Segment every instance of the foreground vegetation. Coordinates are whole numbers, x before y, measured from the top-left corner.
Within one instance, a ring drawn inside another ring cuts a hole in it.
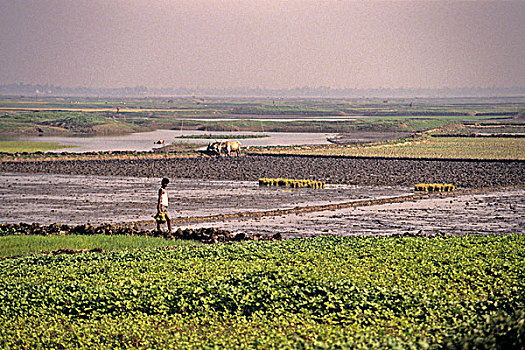
[[[390,142],[360,145],[342,145],[287,147],[267,147],[257,149],[254,153],[323,155],[354,156],[396,158],[400,157],[415,158],[462,159],[498,159],[521,160],[525,159],[525,138],[497,137],[425,137],[417,139],[406,139]]]
[[[0,261],[0,347],[5,349],[32,348],[278,348],[484,348],[519,349],[525,342],[525,235],[477,236],[423,238],[413,237],[331,237],[273,242],[253,242],[197,246],[187,245],[169,248],[51,256],[36,256]]]

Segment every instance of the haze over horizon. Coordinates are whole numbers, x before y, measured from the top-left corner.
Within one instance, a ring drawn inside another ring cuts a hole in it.
[[[39,1],[19,0],[0,2],[0,84],[24,83],[33,84],[49,84],[70,87],[116,88],[129,86],[207,88],[259,87],[269,89],[283,89],[307,86],[315,87],[324,86],[336,89],[477,87],[510,87],[525,86],[525,1],[404,1],[286,0],[132,0],[45,0]]]

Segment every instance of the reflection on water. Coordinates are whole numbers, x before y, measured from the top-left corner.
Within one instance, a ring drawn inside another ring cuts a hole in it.
[[[214,140],[206,139],[184,139],[176,138],[185,135],[209,135],[211,131],[186,130],[188,131],[174,130],[157,130],[151,132],[135,133],[126,135],[114,136],[86,137],[44,137],[17,138],[21,141],[56,142],[63,145],[76,146],[75,148],[71,148],[55,150],[48,152],[74,152],[78,153],[100,151],[149,151],[155,148],[162,147],[162,145],[155,145],[154,142],[158,140],[165,140],[167,144],[175,142],[194,143],[202,143],[203,145]],[[240,140],[243,146],[311,145],[322,144],[328,144],[327,138],[333,138],[337,134],[323,133],[284,133],[270,132],[260,133],[256,132],[226,131],[227,132],[213,131],[212,135],[267,135],[268,137],[261,138],[245,139]]]

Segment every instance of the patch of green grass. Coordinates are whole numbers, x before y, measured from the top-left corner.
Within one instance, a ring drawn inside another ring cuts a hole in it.
[[[106,115],[105,113],[91,112],[35,111],[37,112],[28,112],[6,113],[0,121],[0,133],[9,134],[66,134],[70,133],[79,134],[114,134],[134,132],[140,130],[140,126],[136,125],[131,121],[126,120],[126,117],[121,119]]]
[[[190,154],[197,154],[199,148],[203,147],[203,145],[198,143],[188,143],[180,141],[162,147],[154,150],[155,153],[174,153],[179,155]]]
[[[68,146],[53,142],[42,142],[20,141],[0,141],[0,152],[9,153],[18,153],[29,152],[27,153],[36,152],[41,152],[65,148],[71,148],[76,146]]]
[[[157,247],[163,247],[173,245],[190,244],[185,241],[168,241],[164,238],[135,236],[101,235],[52,235],[50,236],[26,235],[0,237],[0,257],[24,255],[51,251],[63,248],[72,249],[88,249],[101,248],[105,250],[139,249]]]

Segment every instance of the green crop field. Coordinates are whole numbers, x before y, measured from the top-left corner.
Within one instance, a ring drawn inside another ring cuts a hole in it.
[[[5,349],[39,348],[43,349],[174,348],[283,348],[306,349],[341,348],[520,349],[525,341],[525,235],[517,234],[502,236],[448,236],[432,238],[402,237],[323,237],[272,242],[248,242],[239,244],[179,245],[175,247],[50,256],[42,255],[0,260],[0,348]]]
[[[362,145],[333,146],[299,147],[271,147],[261,148],[251,152],[262,153],[300,154],[378,157],[434,158],[445,159],[500,159],[521,160],[525,159],[525,138],[497,137],[430,137],[422,139],[408,139],[382,143]]]

